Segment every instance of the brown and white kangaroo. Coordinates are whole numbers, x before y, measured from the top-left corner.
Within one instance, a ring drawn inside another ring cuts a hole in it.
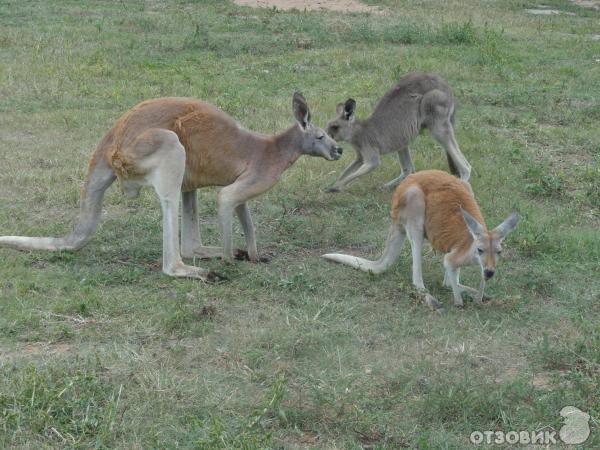
[[[427,239],[434,249],[445,253],[443,264],[445,269],[444,285],[452,288],[455,306],[463,306],[462,292],[472,293],[479,304],[483,301],[485,282],[494,275],[501,250],[501,243],[517,224],[518,218],[515,211],[502,223],[493,230],[488,231],[469,184],[445,172],[437,170],[426,170],[410,175],[404,179],[394,192],[391,207],[392,222],[382,256],[376,262],[345,254],[326,254],[322,257],[368,272],[380,273],[386,270],[399,256],[407,234],[411,243],[412,257],[412,283],[418,290],[425,290],[422,275],[422,240]],[[478,264],[481,269],[481,279],[479,290],[459,284],[459,268],[469,264]],[[438,307],[442,305],[430,295],[432,306]]]
[[[380,165],[381,156],[391,152],[398,152],[402,170],[401,175],[385,184],[384,188],[393,189],[408,175],[415,172],[408,146],[423,128],[428,128],[432,135],[445,149],[451,172],[465,181],[469,181],[471,166],[461,152],[455,137],[454,128],[455,103],[453,93],[447,82],[437,75],[429,73],[410,73],[399,80],[397,84],[383,96],[376,106],[371,116],[365,120],[355,119],[356,102],[351,98],[337,105],[337,117],[328,124],[327,133],[334,139],[351,143],[356,152],[356,158],[341,174],[329,192],[340,191],[357,178],[372,171]]]
[[[258,261],[254,228],[247,202],[275,185],[283,172],[302,155],[320,156],[328,160],[338,160],[343,150],[322,130],[312,125],[310,111],[305,99],[300,93],[295,93],[292,102],[293,113],[297,123],[279,135],[267,136],[246,130],[224,112],[205,102],[190,98],[162,98],[145,101],[132,108],[119,118],[104,137],[93,154],[81,194],[80,213],[73,231],[63,238],[8,236],[0,237],[0,246],[7,246],[23,250],[78,250],[89,241],[99,222],[104,191],[118,178],[123,192],[127,197],[135,198],[143,186],[152,186],[160,200],[163,217],[163,272],[171,276],[209,279],[209,272],[202,268],[183,264],[181,256],[205,258],[222,256],[226,260],[233,258],[232,239],[232,214],[236,212],[244,231],[249,260]],[[223,247],[209,247],[202,245],[199,232],[196,189],[207,186],[224,186],[218,194],[218,214],[222,235]],[[182,203],[181,251],[179,245],[178,213],[180,196]]]

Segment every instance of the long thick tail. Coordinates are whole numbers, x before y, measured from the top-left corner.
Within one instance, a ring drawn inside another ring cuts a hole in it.
[[[448,165],[449,167],[450,173],[458,177],[460,176],[460,172],[459,172],[457,167],[452,158],[449,154],[446,154],[447,158]]]
[[[344,254],[334,253],[322,255],[322,257],[327,259],[347,265],[363,271],[378,274],[383,272],[393,264],[401,252],[404,241],[406,236],[406,232],[403,226],[393,223],[391,224],[383,253],[377,261],[372,261],[362,258]]]
[[[460,176],[460,173],[456,165],[453,160],[448,153],[446,153],[448,165],[449,167],[450,173],[458,177]],[[450,115],[450,122],[452,126],[453,130],[455,126],[455,106],[453,105],[452,107],[452,111]]]
[[[71,251],[80,249],[88,242],[94,233],[100,220],[102,200],[105,192],[115,179],[115,174],[98,150],[97,150],[89,164],[86,180],[81,192],[80,212],[72,232],[66,236],[57,238],[51,237],[0,236],[0,246],[12,247],[21,250],[66,250]]]

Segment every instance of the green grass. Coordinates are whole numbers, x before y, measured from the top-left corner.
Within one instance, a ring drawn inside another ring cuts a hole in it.
[[[425,251],[424,282],[448,307],[447,315],[434,314],[416,300],[411,287],[409,249],[389,272],[377,277],[325,262],[318,255],[333,250],[350,250],[373,257],[381,250],[388,225],[390,194],[376,189],[399,173],[399,162],[390,155],[376,172],[359,180],[347,191],[333,196],[324,192],[353,156],[348,144],[340,162],[303,158],[285,173],[277,187],[252,203],[261,253],[274,256],[270,264],[201,262],[230,280],[216,285],[167,278],[160,273],[161,237],[159,202],[149,190],[136,201],[124,199],[115,186],[108,191],[102,225],[92,242],[76,254],[0,250],[0,448],[29,448],[468,448],[471,431],[560,429],[562,406],[573,405],[591,414],[592,434],[584,448],[600,447],[599,415],[600,347],[599,305],[600,41],[594,40],[600,12],[557,0],[544,3],[575,15],[535,16],[523,12],[537,1],[449,2],[367,1],[385,8],[386,14],[305,13],[238,7],[227,1],[77,1],[29,2],[3,0],[0,11],[0,234],[57,235],[67,232],[76,214],[80,187],[89,155],[113,120],[142,99],[170,95],[198,97],[218,105],[250,129],[272,134],[291,124],[290,98],[295,89],[304,93],[320,126],[334,116],[335,104],[351,96],[357,100],[359,118],[367,115],[379,97],[403,74],[416,70],[439,72],[452,84],[459,103],[457,130],[460,146],[474,168],[473,187],[489,226],[498,224],[515,207],[522,220],[506,243],[505,259],[488,287],[495,300],[484,306],[455,310],[442,283],[441,255]],[[446,168],[442,149],[425,134],[410,147],[417,169]],[[216,244],[221,236],[215,223],[215,189],[199,194],[203,240]],[[467,283],[477,283],[475,269],[463,271]],[[237,246],[244,241],[237,227]]]

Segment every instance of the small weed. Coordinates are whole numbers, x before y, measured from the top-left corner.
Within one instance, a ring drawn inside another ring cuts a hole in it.
[[[207,330],[209,323],[215,316],[217,312],[215,305],[211,304],[200,305],[195,302],[189,302],[178,302],[174,305],[174,309],[170,313],[164,320],[164,329],[170,333],[183,334],[191,333],[196,336],[204,334]]]
[[[598,181],[600,178],[600,162],[594,166],[588,165],[577,171],[576,175],[583,187],[584,201],[593,208],[600,209],[600,184]]]
[[[395,44],[406,44],[406,45],[423,43],[427,40],[430,33],[429,29],[419,26],[416,24],[408,22],[401,22],[394,26],[386,28],[383,32],[383,41]]]
[[[525,186],[526,190],[533,196],[550,197],[560,196],[564,194],[565,190],[565,184],[560,174],[551,172],[551,169],[547,166],[539,164],[530,164],[527,168],[525,175],[529,181]]]
[[[217,49],[217,46],[212,42],[209,34],[209,30],[202,26],[196,22],[194,32],[184,39],[183,49],[196,49],[207,50],[212,51]]]
[[[444,23],[437,34],[438,36],[437,40],[441,43],[445,43],[455,45],[472,45],[478,43],[477,32],[471,20],[463,23]]]
[[[383,29],[381,38],[386,42],[398,44],[427,44],[450,45],[475,45],[478,41],[477,32],[472,22],[468,21],[462,23],[458,22],[444,23],[438,30],[429,26],[404,21],[397,24]],[[375,38],[371,35],[371,39]]]
[[[500,68],[504,65],[508,57],[508,54],[506,48],[506,37],[503,31],[497,31],[487,27],[483,31],[476,44],[479,54],[479,63],[483,65],[488,65]]]
[[[359,23],[352,28],[351,35],[351,40],[354,42],[367,43],[371,43],[377,40],[378,38],[377,34],[368,21],[364,21]]]

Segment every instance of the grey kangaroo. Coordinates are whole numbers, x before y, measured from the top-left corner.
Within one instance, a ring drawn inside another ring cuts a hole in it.
[[[407,147],[423,128],[428,128],[432,135],[445,149],[451,172],[467,182],[470,177],[471,166],[461,152],[455,137],[454,126],[455,103],[452,91],[448,83],[436,74],[415,72],[402,77],[397,84],[383,96],[368,119],[360,120],[355,118],[356,101],[351,98],[337,105],[337,117],[328,124],[327,132],[334,140],[350,142],[357,153],[356,158],[341,174],[329,192],[339,192],[355,179],[370,172],[379,166],[381,156],[394,151],[398,153],[402,169],[401,175],[385,184],[383,188],[394,189],[407,175],[416,172]]]

